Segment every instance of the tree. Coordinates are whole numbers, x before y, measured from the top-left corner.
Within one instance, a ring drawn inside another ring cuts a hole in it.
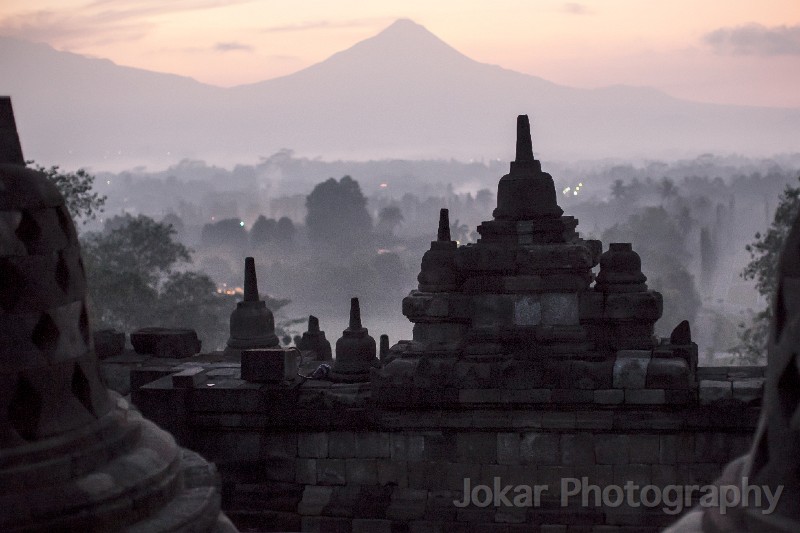
[[[297,230],[296,229],[291,219],[285,216],[279,219],[276,224],[276,236],[278,240],[284,243],[289,243],[293,241]]]
[[[228,218],[217,222],[204,225],[201,232],[201,241],[204,246],[223,247],[229,248],[242,249],[246,247],[248,242],[248,236],[247,232],[244,228],[244,224],[239,218]]]
[[[800,213],[800,187],[793,187],[787,184],[781,195],[771,224],[765,234],[756,233],[754,242],[745,247],[752,258],[740,275],[747,280],[755,280],[756,290],[768,300],[766,308],[756,313],[750,326],[740,325],[740,344],[735,350],[746,362],[763,364],[766,359],[766,351],[769,325],[772,319],[772,306],[778,283],[778,264],[781,251],[791,228]]]
[[[602,240],[607,243],[616,242],[631,242],[634,250],[640,255],[643,273],[647,276],[650,287],[662,293],[664,302],[662,318],[656,324],[659,335],[667,335],[679,323],[683,320],[693,321],[701,305],[701,300],[696,288],[694,280],[687,270],[686,265],[691,257],[687,250],[685,239],[686,234],[681,233],[675,220],[663,207],[646,207],[631,215],[625,223],[616,225],[603,233]]]
[[[372,220],[366,208],[367,201],[362,192],[358,183],[349,176],[344,176],[338,182],[331,178],[317,185],[306,198],[306,225],[309,237],[312,241],[329,243],[336,246],[346,245],[352,247],[359,245],[370,233],[372,229]]]
[[[663,200],[669,200],[670,198],[678,196],[678,188],[670,178],[664,177],[660,182],[658,186],[659,193]]]
[[[236,297],[218,293],[212,280],[203,273],[179,270],[180,265],[191,262],[190,251],[183,245],[173,241],[174,228],[142,215],[135,217],[128,215],[115,217],[108,222],[109,231],[88,233],[81,241],[91,303],[90,310],[92,322],[95,328],[113,327],[128,332],[147,326],[188,327],[196,329],[203,340],[206,351],[218,348],[227,337],[227,321],[230,311],[235,305]]]
[[[267,219],[264,215],[260,215],[256,220],[250,230],[250,243],[253,248],[266,245],[272,242],[276,239],[277,229],[277,222],[273,219]]]
[[[625,197],[627,192],[627,188],[621,179],[616,179],[613,183],[611,189],[611,195],[615,200],[620,201]]]
[[[55,185],[64,197],[67,209],[75,221],[83,220],[83,225],[96,218],[97,214],[102,212],[107,197],[92,191],[95,177],[87,173],[84,169],[80,169],[75,172],[59,172],[60,167],[55,165],[47,168],[37,164],[33,161],[27,161],[27,165],[32,165],[34,170],[44,173],[48,180]]]
[[[381,209],[378,214],[378,221],[376,225],[376,231],[379,233],[390,236],[394,234],[395,228],[405,220],[399,207],[394,205],[390,205]]]

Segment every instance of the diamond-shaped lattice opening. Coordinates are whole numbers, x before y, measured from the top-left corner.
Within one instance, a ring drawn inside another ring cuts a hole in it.
[[[20,222],[15,232],[17,236],[25,245],[29,253],[31,247],[41,234],[41,230],[38,224],[27,210],[23,210]]]
[[[19,435],[30,442],[36,438],[36,432],[40,419],[42,408],[42,396],[33,386],[27,378],[20,376],[16,385],[15,391],[7,410],[9,422]]]
[[[63,252],[59,252],[55,272],[55,278],[56,282],[63,292],[67,293],[69,288],[70,275],[68,266],[64,256]]]
[[[91,386],[80,365],[76,363],[74,369],[71,384],[71,389],[73,394],[86,409],[94,415],[95,413],[92,402]]]
[[[13,309],[24,290],[24,278],[17,268],[9,261],[4,259],[0,259],[0,308],[7,312]]]
[[[60,333],[55,323],[48,313],[43,313],[33,330],[32,335],[32,341],[41,351],[53,351],[57,346]]]
[[[79,329],[84,342],[88,346],[91,340],[91,334],[87,307],[84,301],[82,308],[79,320]]]
[[[70,242],[73,238],[75,234],[75,230],[69,214],[67,211],[65,206],[60,206],[56,208],[59,225],[63,232]]]

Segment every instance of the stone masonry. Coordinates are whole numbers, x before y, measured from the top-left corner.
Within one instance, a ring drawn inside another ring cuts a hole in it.
[[[460,247],[450,237],[447,211],[441,213],[438,233],[422,260],[418,289],[403,300],[402,311],[414,324],[413,338],[382,349],[379,361],[357,314],[346,334],[356,348],[342,362],[353,379],[298,378],[268,383],[246,381],[238,362],[197,358],[131,372],[132,400],[146,415],[174,433],[180,442],[216,462],[222,476],[224,509],[240,528],[262,531],[380,532],[647,532],[662,529],[698,500],[698,494],[676,509],[630,504],[582,503],[579,497],[569,497],[565,480],[583,480],[602,488],[612,485],[700,485],[712,482],[726,463],[747,451],[758,417],[764,379],[763,367],[699,368],[688,322],[679,324],[668,340],[655,337],[652,329],[662,310],[662,295],[648,289],[640,258],[628,243],[612,243],[605,252],[601,242],[579,238],[576,221],[557,206],[553,181],[533,156],[528,117],[518,117],[517,155],[508,174],[500,179],[494,218],[479,225],[480,241]],[[532,505],[508,505],[501,500],[460,502],[478,485],[493,486],[546,485]]]

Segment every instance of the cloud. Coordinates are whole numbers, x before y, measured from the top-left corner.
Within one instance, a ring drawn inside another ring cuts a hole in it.
[[[800,55],[800,25],[767,27],[753,23],[744,26],[720,28],[707,34],[703,37],[704,43],[708,45],[716,52],[721,54],[766,56],[787,55]]]
[[[570,14],[581,15],[590,13],[590,11],[585,5],[575,2],[568,2],[563,4],[562,11]]]
[[[217,42],[213,47],[214,51],[221,52],[242,51],[246,51],[250,52],[254,50],[253,46],[244,44],[237,42]]]
[[[291,24],[267,27],[260,30],[266,33],[290,32],[316,30],[323,29],[333,29],[363,27],[370,27],[386,21],[386,17],[380,18],[358,19],[339,21],[322,20],[312,21],[307,21],[296,24]]]
[[[97,0],[76,8],[64,9],[51,9],[23,12],[0,18],[0,34],[16,37],[31,41],[38,41],[69,48],[135,40],[145,36],[157,27],[152,17],[159,15],[220,8],[235,4],[247,3],[254,0],[175,0],[168,2],[161,0]]]

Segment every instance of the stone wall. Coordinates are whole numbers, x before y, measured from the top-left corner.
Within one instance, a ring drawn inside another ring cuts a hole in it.
[[[705,400],[688,405],[582,404],[531,399],[502,403],[499,398],[464,395],[458,404],[437,408],[393,408],[377,406],[371,397],[371,384],[337,384],[321,381],[276,385],[250,383],[240,380],[238,364],[205,364],[199,378],[187,384],[171,374],[133,391],[133,401],[151,418],[175,434],[182,443],[216,462],[223,478],[223,508],[241,530],[266,531],[427,532],[431,531],[566,532],[656,531],[677,518],[659,508],[581,505],[580,496],[570,496],[562,506],[561,480],[588,478],[586,482],[604,488],[610,485],[703,485],[715,480],[724,464],[747,451],[758,417],[758,399],[733,398],[734,382],[760,382],[763,369],[698,369],[698,380],[719,392],[727,382],[729,394],[707,394]],[[453,501],[462,501],[466,477],[471,485],[520,485],[548,485],[531,507],[475,505],[459,508]]]

